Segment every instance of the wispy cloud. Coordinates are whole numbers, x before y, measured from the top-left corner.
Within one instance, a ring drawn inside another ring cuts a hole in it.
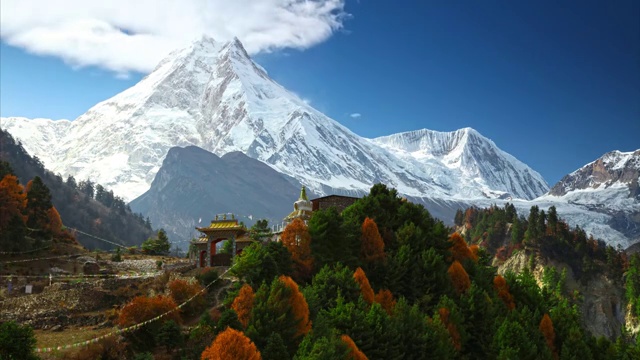
[[[351,113],[349,116],[352,118],[356,119],[361,118],[362,114],[360,113]]]
[[[287,48],[304,49],[326,40],[336,31],[342,28],[344,19],[348,17],[344,10],[345,0],[321,0],[309,1],[287,0],[124,0],[95,1],[78,0],[1,0],[0,5],[1,40],[10,45],[22,48],[31,53],[58,57],[74,67],[95,66],[110,70],[121,76],[131,71],[148,72],[169,52],[205,35],[224,42],[238,36],[250,54]]]

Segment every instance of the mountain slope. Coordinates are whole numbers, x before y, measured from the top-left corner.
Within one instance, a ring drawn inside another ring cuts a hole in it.
[[[50,190],[53,204],[59,212],[65,226],[73,228],[113,242],[128,246],[140,245],[143,241],[153,234],[152,229],[146,226],[143,219],[125,208],[116,209],[107,207],[82,193],[45,168],[40,161],[27,154],[23,147],[16,142],[11,135],[0,129],[0,160],[9,162],[13,170],[23,185],[38,175]],[[75,237],[84,247],[91,248],[112,249],[114,246],[79,233]]]
[[[499,149],[493,141],[485,138],[472,128],[466,128],[451,132],[438,132],[426,129],[396,134],[373,139],[374,142],[389,150],[407,161],[415,161],[422,165],[430,177],[442,187],[450,189],[453,197],[459,199],[486,197],[490,198],[499,197],[504,198],[513,197],[525,199],[533,199],[549,188],[542,176],[512,156]],[[478,196],[477,190],[481,190],[484,196]],[[460,179],[457,183],[451,180],[456,177]]]
[[[508,197],[530,199],[545,192],[548,186],[537,173],[500,150],[489,140],[470,129],[432,137],[433,142],[447,136],[464,138],[464,145],[451,147],[451,155],[460,151],[461,160],[457,164],[447,163],[450,159],[439,155],[430,157],[409,156],[390,139],[365,139],[311,107],[295,95],[270,79],[265,71],[251,60],[238,40],[221,44],[207,37],[173,53],[158,65],[156,69],[137,84],[112,98],[98,104],[72,122],[39,120],[35,122],[21,118],[2,118],[2,125],[17,138],[22,139],[28,151],[40,157],[53,171],[91,179],[105,185],[119,195],[129,200],[138,196],[148,189],[170,147],[194,145],[220,156],[233,151],[240,151],[299,181],[317,194],[340,193],[361,194],[367,192],[372,184],[382,182],[409,196],[439,198],[491,198]],[[425,154],[437,145],[421,148]],[[494,169],[505,169],[501,175]]]
[[[265,218],[272,224],[279,223],[284,215],[289,212],[300,191],[300,186],[297,181],[279,173],[266,165],[239,152],[232,152],[220,157],[194,146],[182,148],[176,147],[170,149],[149,190],[130,203],[131,209],[148,215],[153,224],[158,224],[164,228],[173,242],[186,248],[186,243],[179,243],[199,234],[193,229],[198,225],[198,219],[207,224],[218,213],[232,212],[246,223]]]

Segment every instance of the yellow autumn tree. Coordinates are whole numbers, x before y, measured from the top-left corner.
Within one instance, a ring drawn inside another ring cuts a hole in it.
[[[249,338],[239,331],[229,327],[219,334],[211,344],[210,346],[205,349],[201,355],[201,360],[262,360],[261,355],[256,346]]]
[[[300,219],[296,217],[290,224],[286,226],[281,236],[281,242],[290,251],[294,264],[295,274],[297,279],[305,279],[310,278],[313,264],[313,259],[311,253],[311,237],[310,237],[307,225]]]
[[[361,293],[363,298],[368,304],[372,304],[374,300],[374,292],[365,273],[359,266],[354,273],[354,279],[359,285],[361,289]]]
[[[377,225],[373,219],[366,217],[362,225],[361,250],[364,260],[369,263],[379,261],[385,258],[384,246],[384,242],[379,232]]]
[[[467,273],[464,268],[460,263],[460,262],[456,260],[451,265],[448,270],[449,275],[455,290],[459,294],[465,292],[471,285],[470,279]]]
[[[348,349],[348,353],[347,358],[349,360],[368,360],[367,356],[360,350],[352,339],[352,338],[345,334],[341,336],[341,339],[343,343],[345,343]]]
[[[254,292],[251,286],[245,283],[241,288],[239,293],[232,303],[231,307],[236,313],[241,324],[246,328],[250,319],[251,312],[253,307],[254,297]]]

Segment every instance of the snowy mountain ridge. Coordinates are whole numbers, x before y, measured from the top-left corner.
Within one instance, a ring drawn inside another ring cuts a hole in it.
[[[205,37],[186,48],[173,52],[157,65],[156,69],[134,86],[94,106],[74,121],[29,120],[22,118],[1,118],[2,127],[22,141],[27,151],[39,157],[52,171],[82,179],[88,178],[105,185],[127,200],[135,198],[148,189],[170,147],[196,145],[219,156],[235,151],[240,151],[301,182],[317,194],[337,193],[365,193],[373,183],[381,182],[397,188],[400,193],[418,197],[479,199],[508,198],[531,199],[546,192],[548,187],[540,175],[501,150],[474,130],[464,129],[447,133],[421,130],[425,135],[414,152],[400,146],[402,138],[406,145],[409,132],[373,139],[365,139],[316,110],[269,78],[266,71],[252,61],[238,40],[223,43]],[[495,169],[504,169],[500,175]]]

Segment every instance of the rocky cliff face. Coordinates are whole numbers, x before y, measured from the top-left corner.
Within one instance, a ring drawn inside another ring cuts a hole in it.
[[[604,336],[611,339],[618,337],[623,324],[627,322],[628,315],[626,306],[624,289],[621,285],[621,280],[615,281],[602,274],[598,275],[584,283],[577,282],[572,271],[566,264],[534,255],[534,267],[532,272],[539,286],[542,286],[542,279],[545,267],[555,267],[559,273],[566,269],[566,292],[571,293],[577,290],[582,296],[581,310],[584,325],[594,336]],[[522,251],[514,255],[498,266],[498,273],[503,274],[509,271],[519,273],[530,266],[530,258],[533,252]]]

